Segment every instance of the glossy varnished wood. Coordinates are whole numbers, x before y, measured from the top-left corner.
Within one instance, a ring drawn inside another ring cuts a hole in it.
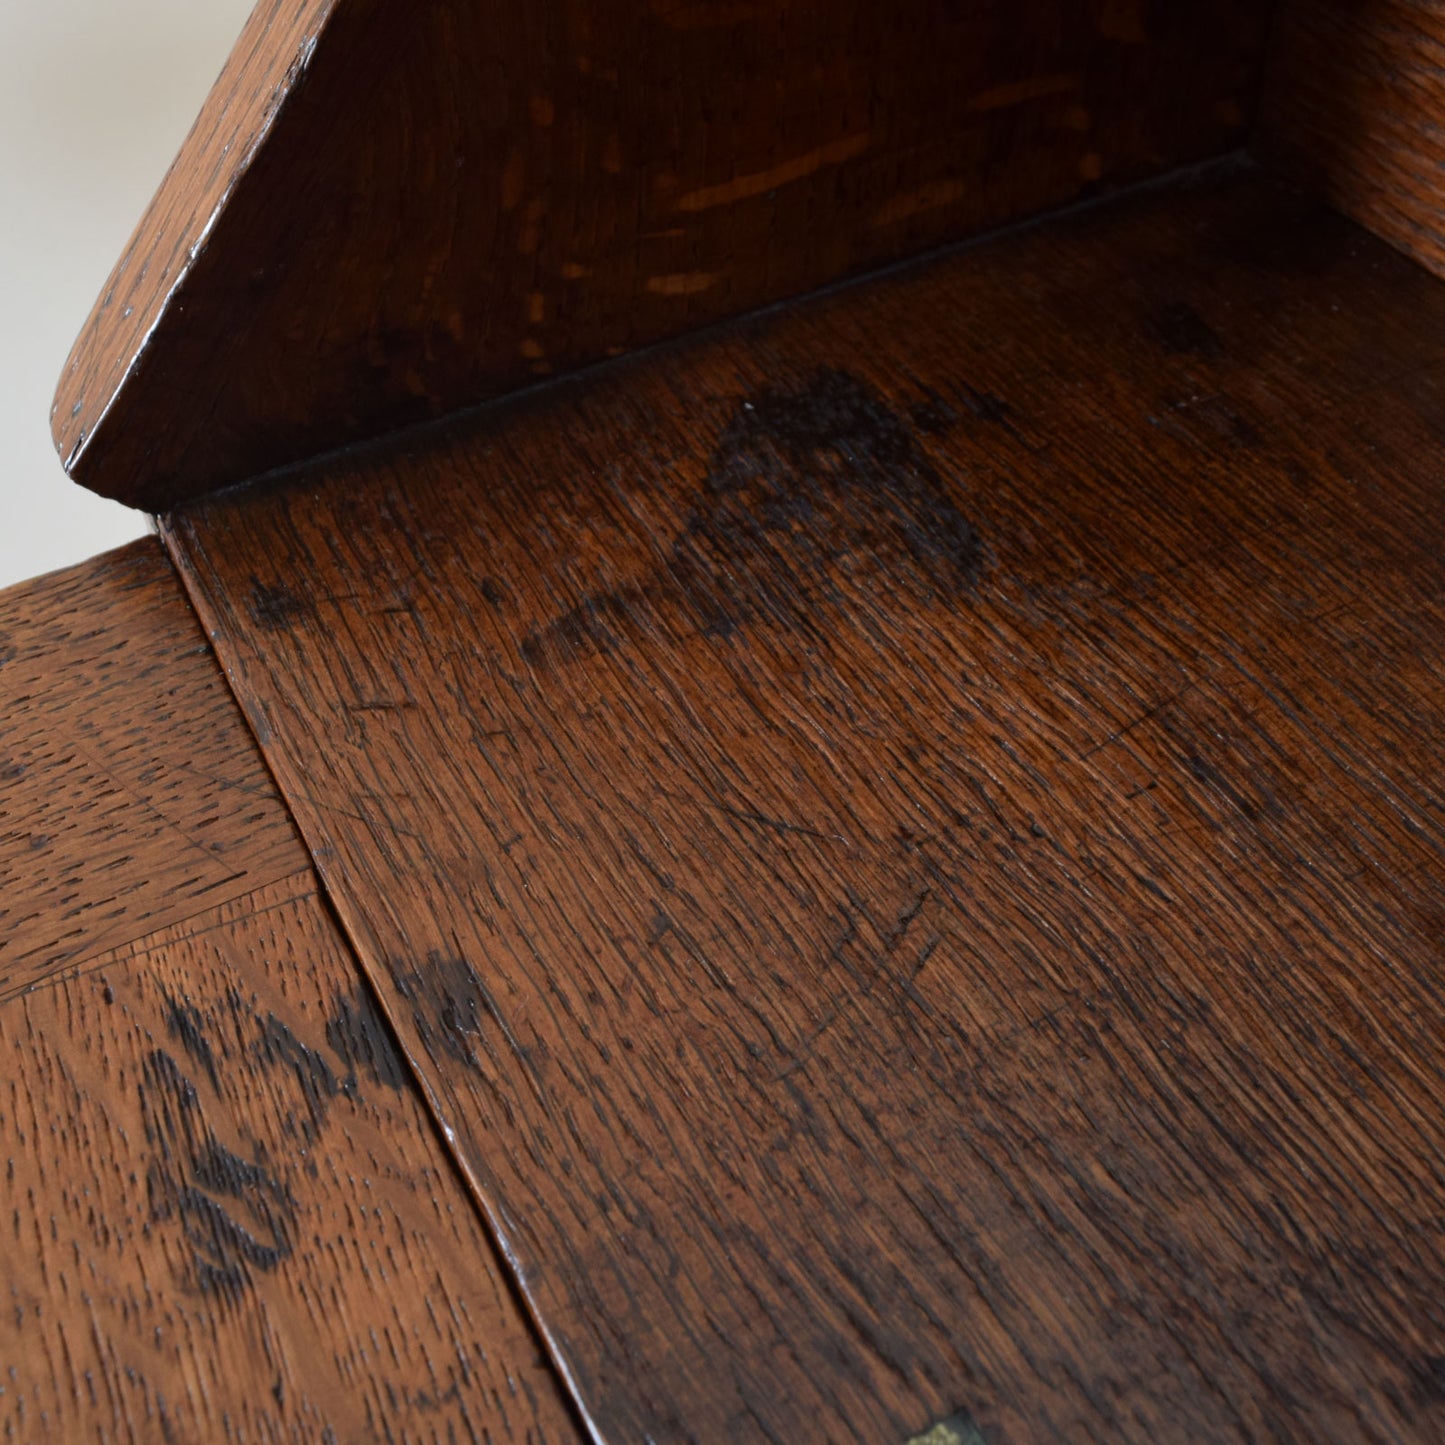
[[[866,0],[589,0],[481,5],[468,0],[314,0],[281,8],[265,2],[75,348],[58,391],[53,423],[61,455],[81,483],[151,509],[696,326],[1238,144],[1252,114],[1266,7],[1243,0],[1193,0],[1153,6],[1133,0],[908,0],[885,6]]]
[[[316,879],[160,546],[154,540],[0,595],[0,730],[8,745],[0,849],[7,979],[0,1015],[0,1439],[19,1442],[120,1441],[576,1440],[578,1431],[478,1216],[350,952],[318,895]]]
[[[152,538],[70,569],[0,592],[0,1002],[64,971],[73,971],[113,947],[284,878],[311,872],[308,860],[161,545]]]
[[[101,427],[125,424],[131,408],[125,404],[112,416],[127,379],[135,371],[159,320],[181,308],[196,259],[209,247],[216,226],[314,54],[320,35],[339,0],[259,0],[177,157],[117,263],[73,347],[52,408],[52,432],[63,463],[73,470]]]
[[[1260,140],[1260,152],[1321,191],[1333,204],[1440,274],[1445,274],[1445,11],[1435,0],[1283,0],[1276,28]]]
[[[1445,1115],[1441,770],[1445,290],[1361,229],[1248,177],[1140,199],[965,253],[308,472],[289,486],[238,492],[184,509],[167,534],[364,961],[589,1409],[611,1439],[904,1439],[942,1419],[1000,1441],[1432,1440],[1445,1425]]]

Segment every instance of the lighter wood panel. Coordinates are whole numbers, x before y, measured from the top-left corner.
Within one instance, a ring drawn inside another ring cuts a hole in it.
[[[365,982],[318,893],[315,874],[162,548],[154,538],[0,595],[0,1259],[0,1439],[19,1441],[572,1441],[577,1430],[496,1254]]]
[[[0,1438],[17,1441],[572,1441],[579,1437],[476,1216],[308,871],[114,950],[85,971],[0,1006],[0,1160],[4,1160],[4,1308],[0,1312]]]

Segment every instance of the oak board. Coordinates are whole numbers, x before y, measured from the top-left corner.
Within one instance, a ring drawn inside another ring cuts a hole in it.
[[[1442,988],[1445,531],[1445,288],[1357,226],[1249,174],[1207,177],[958,253],[175,512],[164,532],[369,976],[590,1416],[608,1440],[898,1440],[938,1429],[998,1441],[1429,1441],[1445,1430],[1445,992]]]
[[[1445,67],[1445,10],[1431,0],[1283,0],[1275,25],[1259,138],[1260,154],[1317,190],[1338,208],[1439,274],[1445,274],[1445,89],[1440,78]]]
[[[286,5],[262,0],[200,120],[108,283],[65,368],[51,419],[62,460],[83,485],[151,510],[768,303],[892,260],[1238,146],[1253,116],[1268,8],[1250,0],[899,0],[883,6],[867,0],[310,0]]]
[[[283,879],[310,874],[310,863],[162,547],[154,537],[0,593],[0,1002],[120,945]]]
[[[313,870],[159,543],[152,539],[0,594],[0,953],[6,969],[0,1011],[0,1439],[8,1441],[576,1441],[582,1434],[363,977],[321,898]]]

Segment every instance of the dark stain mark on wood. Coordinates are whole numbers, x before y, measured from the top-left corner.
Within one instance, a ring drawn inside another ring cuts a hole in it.
[[[1193,306],[1182,300],[1163,306],[1151,321],[1150,331],[1162,348],[1171,355],[1183,355],[1209,359],[1217,358],[1224,353],[1223,343],[1218,335]]]
[[[253,576],[247,603],[247,609],[252,620],[258,627],[266,631],[282,631],[313,615],[311,604],[282,584],[268,585]]]
[[[177,1000],[166,994],[166,1023],[169,1034],[180,1043],[189,1057],[204,1070],[213,1087],[219,1090],[220,1084],[213,1052],[204,1034],[205,1018],[193,1004]]]
[[[894,571],[897,563],[921,591],[956,590],[974,581],[980,560],[975,530],[957,508],[951,489],[921,450],[910,427],[876,390],[847,371],[829,366],[795,389],[766,387],[739,406],[712,455],[700,502],[686,522],[679,561],[692,551],[715,583],[738,574],[748,578],[758,610],[796,619],[797,608],[812,594],[831,595],[833,571],[860,568]]]
[[[959,421],[959,412],[935,387],[924,387],[924,399],[912,405],[909,410],[909,419],[914,431],[925,436],[943,436]]]
[[[356,1088],[354,1079],[340,1082],[322,1054],[301,1042],[287,1025],[273,1014],[266,1019],[252,1053],[262,1067],[290,1067],[306,1103],[307,1115],[298,1125],[292,1119],[287,1122],[309,1143],[314,1141],[326,1126],[331,1102],[340,1094],[353,1095]]]
[[[976,389],[965,382],[954,383],[954,390],[971,416],[980,421],[1002,425],[1008,422],[1013,409],[1006,401],[990,392]]]
[[[465,960],[433,950],[429,952],[424,968],[407,971],[393,969],[397,993],[412,1006],[414,1019],[420,1038],[429,1051],[441,1054],[473,1070],[479,1068],[474,1048],[481,1035],[480,1005],[483,1000],[483,986],[477,974]]]
[[[337,993],[325,1029],[328,1044],[349,1070],[351,1080],[355,1079],[358,1070],[364,1071],[371,1081],[398,1092],[406,1086],[405,1068],[385,1022],[365,986],[359,984],[350,995]]]
[[[193,1284],[202,1291],[238,1295],[252,1284],[252,1271],[272,1271],[292,1253],[298,1207],[287,1184],[267,1170],[264,1158],[247,1161],[221,1143],[205,1122],[198,1091],[171,1055],[158,1048],[147,1058],[139,1088],[147,1140],[154,1151],[147,1173],[148,1210],[152,1223],[176,1221],[192,1249]],[[227,1202],[246,1222],[240,1222],[227,1207]]]
[[[1428,1355],[1411,1362],[1410,1370],[1415,1382],[1415,1394],[1418,1402],[1427,1405],[1445,1405],[1445,1355]]]
[[[843,588],[861,575],[878,575],[924,599],[967,591],[977,579],[982,557],[978,535],[955,501],[955,490],[937,471],[917,441],[913,427],[877,390],[842,368],[824,367],[796,386],[765,386],[739,403],[718,440],[699,491],[675,538],[667,564],[640,584],[591,592],[555,621],[523,638],[522,656],[535,666],[611,652],[680,610],[686,630],[725,640],[757,622],[806,635],[827,627],[826,610],[841,606]],[[925,429],[944,430],[958,414],[935,393],[922,402]],[[990,420],[1003,420],[1009,408],[995,396],[970,392],[969,410]]]

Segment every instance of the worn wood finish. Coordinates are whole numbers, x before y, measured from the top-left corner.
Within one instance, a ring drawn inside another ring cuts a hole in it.
[[[0,997],[0,1439],[11,1441],[576,1440],[578,1432],[496,1254],[348,949],[318,895],[315,876],[160,545],[154,539],[0,595],[0,734],[5,762],[0,858],[4,992]]]
[[[936,245],[1239,144],[1253,110],[1264,8],[1250,0],[1191,0],[1153,7],[1133,0],[907,0],[884,6],[865,0],[570,0],[567,4],[315,0],[273,14],[274,46],[257,23],[154,205],[80,340],[60,384],[54,416],[57,444],[73,476],[96,490],[151,509],[382,432]],[[215,143],[233,114],[238,141],[219,172]],[[263,97],[269,132],[255,145]]]
[[[288,876],[310,872],[310,864],[160,543],[152,537],[79,566],[0,592],[0,1002],[124,943]]]
[[[1445,291],[1354,225],[1247,177],[1043,227],[316,468],[287,488],[247,489],[183,509],[167,534],[365,962],[599,1427],[611,1439],[845,1439],[1425,1441],[1445,1429],[1445,1020],[1441,782]]]
[[[1321,191],[1333,204],[1438,273],[1445,274],[1445,18],[1439,0],[1285,0],[1280,7],[1259,141],[1261,152]]]
[[[0,1315],[0,1440],[572,1441],[579,1435],[496,1256],[347,949],[314,890],[294,881],[262,889],[112,951],[92,969],[0,1006],[0,1159],[4,1159],[4,1308]]]
[[[210,247],[215,229],[317,49],[317,43],[339,0],[258,0],[180,152],[115,267],[73,347],[52,406],[52,432],[66,470],[73,470],[101,427],[130,426],[130,404],[124,401],[112,414],[162,318],[179,319],[197,258]],[[163,433],[180,423],[182,413],[160,419]]]

